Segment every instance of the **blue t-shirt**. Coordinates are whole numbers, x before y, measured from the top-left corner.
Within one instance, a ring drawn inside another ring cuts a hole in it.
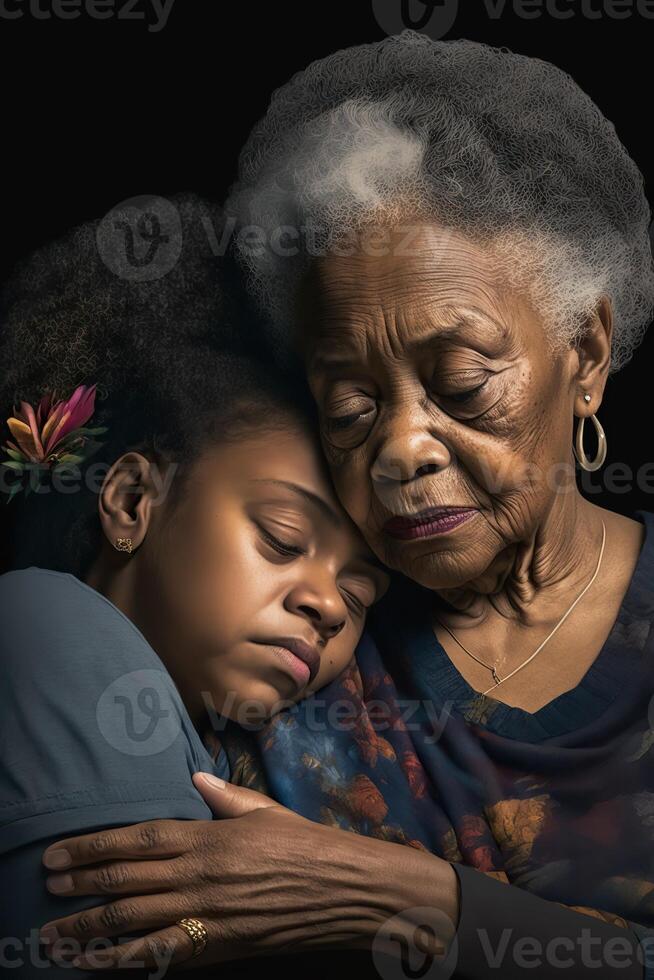
[[[38,929],[47,921],[107,902],[104,896],[57,897],[46,890],[42,851],[56,840],[114,826],[123,826],[159,818],[211,820],[212,812],[192,783],[192,774],[202,770],[229,779],[229,769],[224,752],[214,762],[196,732],[172,678],[141,632],[113,603],[71,574],[32,567],[0,575],[0,932],[12,941],[2,949],[3,964],[23,980],[61,974],[71,980],[89,974],[70,968],[52,968],[39,950]]]
[[[71,574],[32,567],[0,575],[0,651],[2,674],[0,689],[0,854],[46,835],[71,836],[90,824],[129,824],[155,818],[211,819],[212,813],[190,779],[199,770],[229,778],[224,753],[215,764],[202,744],[169,673],[141,632],[112,602]]]

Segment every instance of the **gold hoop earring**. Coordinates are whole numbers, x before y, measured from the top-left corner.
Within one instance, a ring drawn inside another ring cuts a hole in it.
[[[117,538],[115,542],[115,546],[116,550],[126,552],[130,554],[132,553],[132,539],[128,537],[129,538]]]
[[[581,417],[577,430],[575,444],[573,447],[574,454],[581,467],[585,470],[590,472],[595,471],[601,467],[606,457],[607,449],[607,443],[605,434],[603,428],[594,413],[590,417],[594,425],[596,431],[598,442],[598,447],[597,454],[594,460],[589,460],[585,453],[583,446],[583,437],[585,417]]]

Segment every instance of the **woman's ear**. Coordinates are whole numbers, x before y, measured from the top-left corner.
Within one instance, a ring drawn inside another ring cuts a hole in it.
[[[161,499],[161,475],[154,472],[157,464],[142,454],[131,450],[124,454],[114,462],[106,476],[99,496],[98,511],[103,532],[113,547],[118,538],[130,538],[134,550],[143,542],[152,518],[153,503]]]
[[[601,296],[593,315],[588,324],[583,336],[575,346],[578,355],[579,363],[574,381],[577,391],[575,402],[578,408],[583,406],[584,411],[577,414],[583,415],[595,413],[601,403],[611,361],[611,348],[613,329],[613,314],[611,301],[608,296]],[[585,393],[591,396],[589,402],[584,401]]]

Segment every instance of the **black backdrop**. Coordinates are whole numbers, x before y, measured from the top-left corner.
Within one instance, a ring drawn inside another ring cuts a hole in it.
[[[0,72],[2,76],[2,164],[4,169],[0,276],[22,255],[79,222],[103,214],[119,202],[136,195],[192,189],[220,201],[233,178],[237,152],[253,122],[263,113],[272,90],[311,60],[348,45],[379,39],[385,34],[372,0],[338,3],[228,3],[221,0],[176,0],[164,29],[154,30],[151,0],[134,0],[131,17],[150,11],[150,21],[128,18],[127,0],[115,0],[114,16],[99,21],[82,12],[75,20],[44,16],[58,0],[0,0]],[[654,41],[654,2],[634,0],[630,10],[629,0],[555,0],[542,0],[551,9],[538,15],[538,0],[529,0],[530,19],[521,16],[517,0],[460,0],[458,16],[445,38],[468,37],[550,60],[571,73],[610,119],[645,176],[649,197],[654,194],[654,150],[651,146],[650,71]],[[609,382],[599,415],[608,437],[608,464],[623,463],[629,470],[610,492],[605,479],[595,474],[588,493],[595,502],[624,513],[653,508],[652,492],[636,475],[654,456],[649,424],[654,334],[647,339],[629,366]],[[2,521],[12,511],[2,504]],[[76,0],[66,0],[72,14]]]

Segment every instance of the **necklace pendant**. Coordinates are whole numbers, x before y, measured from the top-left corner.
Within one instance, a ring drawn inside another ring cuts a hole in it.
[[[502,682],[499,676],[495,667],[492,667],[492,675],[496,685],[498,685]]]

